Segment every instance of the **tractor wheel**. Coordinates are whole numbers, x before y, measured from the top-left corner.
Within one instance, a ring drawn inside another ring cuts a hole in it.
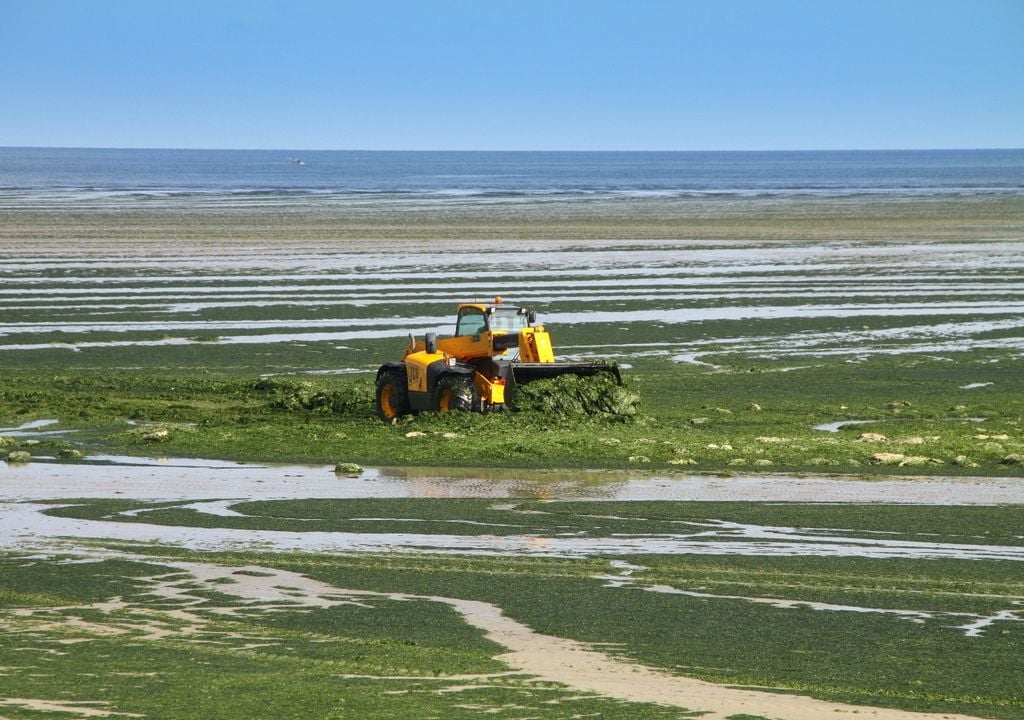
[[[378,380],[376,390],[376,408],[378,416],[382,419],[389,422],[410,411],[408,399],[407,381],[403,373],[397,370],[390,370],[382,372]]]
[[[464,376],[452,375],[446,375],[439,380],[433,396],[433,407],[437,412],[446,413],[454,410],[471,411],[480,403],[472,378]]]

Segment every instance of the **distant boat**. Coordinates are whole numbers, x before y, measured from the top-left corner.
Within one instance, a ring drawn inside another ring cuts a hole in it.
[[[300,158],[291,158],[291,163],[294,165],[304,165],[304,161]]]

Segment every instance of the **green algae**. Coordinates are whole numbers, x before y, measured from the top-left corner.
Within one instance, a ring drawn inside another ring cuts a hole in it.
[[[6,461],[10,464],[26,464],[32,461],[32,456],[30,452],[23,450],[12,450],[6,454]]]
[[[623,419],[630,419],[638,414],[639,395],[617,382],[614,376],[609,373],[600,373],[590,377],[568,375],[516,385],[514,392],[513,407],[518,412],[560,416],[596,416]]]
[[[331,707],[355,708],[369,718],[389,713],[463,718],[459,708],[446,715],[446,704],[504,707],[508,717],[564,718],[585,710],[608,718],[688,717],[686,710],[617,703],[504,672],[499,648],[444,606],[414,599],[437,596],[487,602],[539,633],[583,641],[619,657],[718,683],[759,687],[851,703],[1013,720],[1023,709],[1016,666],[1024,640],[1020,622],[1005,619],[970,637],[961,626],[1017,606],[1024,593],[1017,561],[945,560],[667,555],[624,555],[618,559],[409,554],[217,552],[119,546],[138,559],[66,564],[62,558],[8,556],[0,561],[0,615],[27,606],[44,613],[18,619],[18,634],[0,641],[0,665],[21,668],[29,657],[37,670],[10,675],[18,697],[50,697],[64,691],[69,697],[108,701],[119,711],[163,715],[179,701],[183,684],[196,689],[196,712],[224,713],[228,694],[244,686],[256,716],[292,717],[288,704],[309,693],[304,710],[329,713]],[[451,532],[451,518],[488,524],[475,532],[491,532],[501,516],[529,524],[540,538],[559,532],[606,537],[639,532],[663,533],[682,522],[724,519],[840,531],[865,541],[888,537],[954,544],[996,542],[1019,544],[1020,508],[886,507],[743,503],[514,503],[514,510],[495,510],[491,501],[304,500],[242,503],[238,507],[252,518],[191,515],[194,523],[234,528],[238,522],[295,532],[344,531],[355,516],[381,518],[362,532],[392,532],[401,522],[419,518],[418,532]],[[403,595],[402,601],[374,597],[326,609],[280,608],[270,613],[251,608],[224,592],[203,588],[168,562],[185,560],[245,568],[243,574],[264,575],[269,567],[293,571],[337,587]],[[98,518],[148,505],[131,501],[81,501],[54,514]],[[147,593],[149,577],[177,578],[201,604],[187,605]],[[187,608],[205,622],[199,635],[186,633],[188,623],[162,615]],[[84,605],[104,602],[118,596],[132,609],[107,613]],[[168,507],[147,513],[148,522],[185,521]],[[146,639],[143,626],[159,623],[173,634],[160,640]],[[119,629],[118,638],[104,638],[102,628]],[[460,684],[457,700],[442,690]],[[92,630],[71,622],[75,617],[93,624]],[[153,676],[121,675],[143,668]]]
[[[61,436],[39,435],[36,449],[25,445],[26,437],[10,437],[4,449],[56,454],[60,449],[145,455],[157,451],[173,455],[258,461],[464,467],[547,467],[644,468],[693,472],[742,472],[968,475],[1021,476],[1024,466],[1014,460],[1024,453],[1024,357],[975,351],[950,357],[905,356],[868,358],[853,364],[838,359],[787,371],[777,361],[741,362],[721,355],[715,368],[651,358],[636,362],[624,373],[624,388],[607,378],[565,378],[523,386],[536,389],[535,405],[507,413],[422,413],[389,425],[377,420],[372,406],[373,378],[361,375],[263,379],[219,373],[83,372],[7,371],[0,389],[0,427],[13,427],[30,420],[60,418],[58,429],[75,431]],[[572,393],[594,386],[623,400],[621,412],[607,412],[608,405]],[[980,377],[993,385],[964,390]],[[840,423],[833,433],[815,428]],[[897,462],[879,462],[878,457],[903,457]],[[565,412],[568,406],[593,412]]]
[[[956,324],[957,317],[874,316],[697,320],[681,323],[561,324],[555,331],[556,348],[618,357],[641,403],[629,422],[594,414],[539,411],[487,416],[423,414],[389,427],[376,420],[368,403],[375,368],[401,351],[395,338],[232,345],[202,322],[291,323],[312,317],[363,321],[410,316],[403,281],[389,279],[376,304],[319,308],[312,299],[303,306],[141,307],[136,301],[104,310],[103,320],[128,324],[159,315],[170,322],[193,323],[186,331],[23,332],[16,325],[96,320],[95,309],[45,293],[69,288],[65,259],[115,253],[123,265],[82,271],[84,282],[152,290],[165,270],[130,269],[132,257],[201,257],[178,280],[192,294],[209,285],[201,256],[238,243],[275,252],[339,247],[365,253],[370,271],[383,244],[419,251],[426,240],[447,242],[544,241],[535,258],[555,247],[581,268],[613,245],[679,257],[690,248],[751,251],[798,245],[819,257],[865,243],[882,251],[904,240],[927,255],[937,240],[967,245],[979,238],[1022,239],[1022,200],[944,198],[940,201],[681,201],[579,206],[556,202],[496,214],[492,205],[453,216],[422,210],[384,217],[325,212],[223,213],[14,212],[0,226],[6,257],[39,257],[45,266],[29,281],[21,270],[0,273],[13,292],[40,292],[41,301],[6,305],[4,345],[66,343],[32,350],[3,350],[0,426],[58,417],[67,436],[10,437],[4,448],[46,455],[69,449],[300,462],[504,467],[643,467],[685,473],[775,472],[1021,476],[1024,450],[1024,373],[1014,326],[975,332],[975,349],[906,352],[916,325]],[[0,609],[51,608],[51,613],[0,632],[0,665],[9,696],[108,702],[107,709],[156,717],[537,717],[686,718],[686,711],[603,700],[549,684],[498,676],[497,649],[448,613],[415,601],[237,619],[214,617],[203,642],[180,636],[154,642],[139,627],[112,638],[60,623],[74,616],[70,606],[119,598],[173,630],[184,624],[159,613],[183,607],[145,594],[144,576],[175,572],[165,558],[289,568],[344,587],[486,599],[537,630],[594,643],[641,662],[723,683],[759,685],[855,702],[1014,720],[1022,716],[1020,623],[995,624],[980,638],[965,638],[953,618],[923,621],[746,603],[735,596],[841,603],[879,608],[989,613],[1021,600],[1017,563],[944,561],[655,556],[628,558],[645,567],[632,587],[608,587],[622,569],[605,560],[386,555],[212,554],[134,545],[127,551],[154,555],[147,563],[66,563],[77,558],[10,557],[0,571]],[[749,504],[547,504],[522,506],[525,532],[672,532],[683,522],[717,517],[922,541],[1020,544],[1015,509],[827,507]],[[485,523],[497,535],[506,518],[484,502],[439,501],[404,504],[246,504],[255,518],[215,518],[169,506],[147,514],[146,521],[290,530],[454,532],[453,518]],[[617,300],[621,311],[780,306],[837,301],[854,289],[864,303],[900,306],[870,279],[881,272],[894,286],[934,273],[879,262],[871,254],[815,287],[816,269],[727,270],[717,296]],[[943,300],[948,290],[962,301],[995,305],[1012,296],[1021,271],[1014,265],[944,273],[922,301]],[[432,274],[433,282],[455,286],[479,275],[479,265],[462,264]],[[755,292],[767,278],[819,290],[768,299]],[[58,511],[90,519],[141,506],[128,502]],[[596,300],[560,299],[545,310],[569,314],[593,308]],[[927,466],[871,463],[878,453],[927,458]],[[262,267],[227,280],[240,292],[264,282]],[[124,615],[80,611],[91,623],[124,629]],[[533,264],[515,273],[503,268],[508,285],[531,289]],[[448,317],[450,302],[424,302],[416,313]],[[711,598],[652,592],[657,584],[722,596]],[[790,352],[772,356],[784,343],[747,344],[752,334],[788,341]],[[297,280],[297,289],[320,293],[328,278]],[[814,426],[850,420],[866,422],[827,433]],[[33,710],[4,706],[4,717],[39,717]],[[361,373],[337,379],[306,374],[340,369]],[[458,670],[485,675],[474,682],[443,677]],[[240,605],[223,595],[204,593],[208,604]],[[673,363],[676,353],[711,365]],[[329,281],[358,283],[360,270]],[[693,277],[679,262],[678,279]],[[873,338],[864,325],[889,333]]]
[[[196,590],[187,573],[159,564],[120,561],[66,562],[71,559],[0,555],[0,619],[6,631],[0,635],[0,664],[4,669],[5,694],[12,698],[59,698],[68,704],[155,717],[198,718],[349,718],[438,717],[462,719],[478,717],[482,708],[502,708],[504,717],[566,718],[580,714],[628,720],[691,717],[686,711],[640,703],[626,704],[510,672],[495,656],[502,650],[443,604],[407,599],[367,598],[326,608],[285,607],[272,611],[246,607],[228,594]],[[146,593],[149,576],[191,585],[189,602],[169,601]],[[14,704],[4,705],[4,717],[25,718],[35,716]],[[115,599],[119,609],[104,606]]]

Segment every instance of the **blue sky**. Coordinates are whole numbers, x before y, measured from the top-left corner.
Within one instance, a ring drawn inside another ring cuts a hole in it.
[[[448,0],[435,2],[407,0],[0,0],[0,146],[44,146],[350,149],[646,149],[689,150],[1024,147],[1024,0]]]

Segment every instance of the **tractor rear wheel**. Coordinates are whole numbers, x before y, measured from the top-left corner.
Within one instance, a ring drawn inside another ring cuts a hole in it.
[[[464,376],[452,375],[446,375],[439,380],[433,396],[433,407],[437,412],[446,413],[454,410],[471,411],[479,404],[479,397],[476,391],[472,378]]]
[[[410,411],[408,396],[407,381],[403,373],[396,370],[388,370],[381,373],[378,379],[376,390],[376,408],[378,416],[382,419],[389,422]]]

